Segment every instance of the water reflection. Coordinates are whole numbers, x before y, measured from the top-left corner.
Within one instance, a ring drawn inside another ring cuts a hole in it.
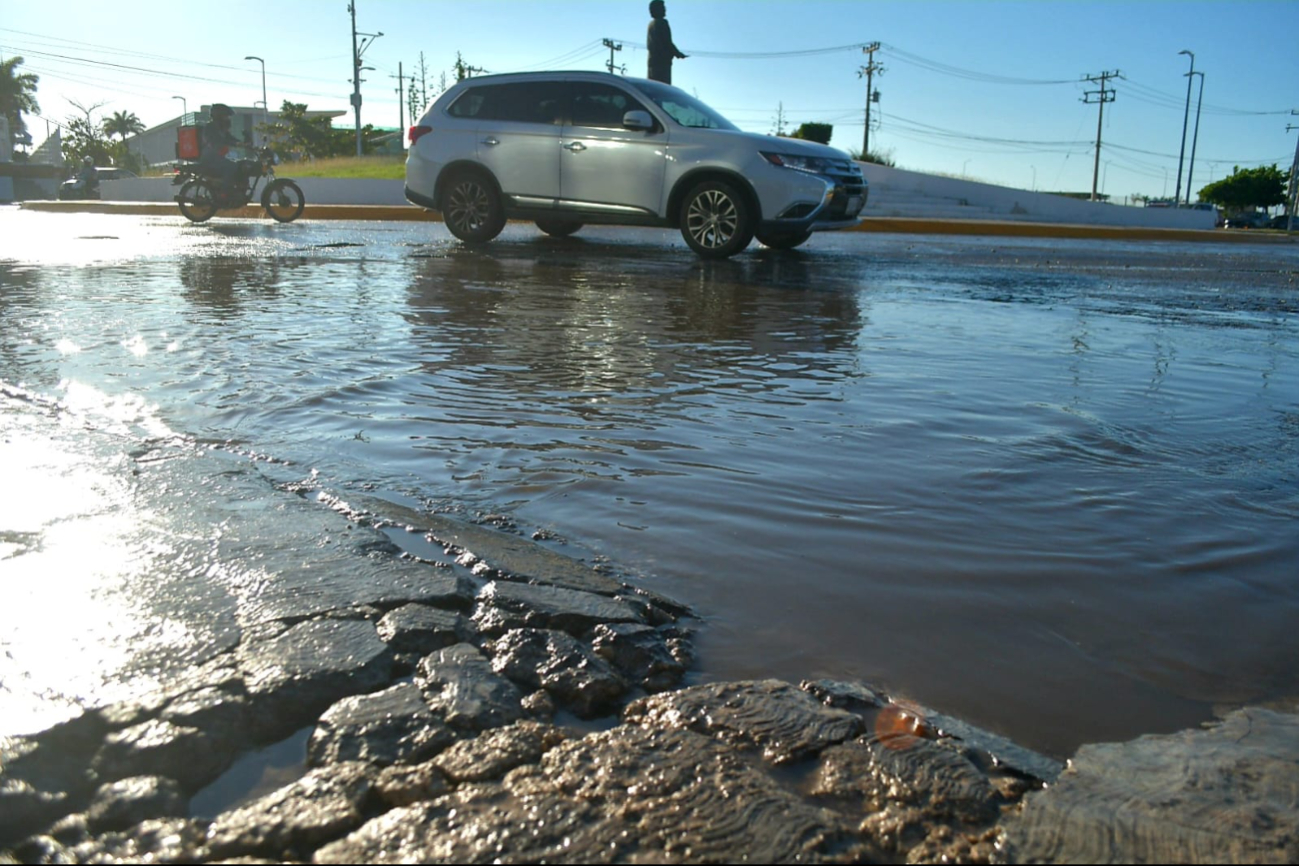
[[[782,256],[739,261],[683,263],[667,269],[660,258],[622,257],[612,269],[606,260],[579,257],[566,250],[547,255],[514,257],[459,249],[420,260],[410,283],[406,316],[426,352],[425,367],[431,372],[473,370],[475,387],[497,387],[503,392],[668,396],[680,390],[694,394],[704,379],[733,378],[732,387],[780,388],[799,378],[820,382],[855,376],[858,337],[867,323],[858,292],[809,290],[805,264],[797,257]]]
[[[189,303],[219,315],[228,316],[237,313],[243,304],[277,298],[287,270],[291,271],[296,266],[292,263],[287,264],[277,257],[267,258],[225,258],[197,256],[181,258],[176,272],[182,288],[182,295]]]
[[[1222,275],[1214,255],[1188,267],[1186,250],[970,241],[855,239],[788,253],[755,250],[725,262],[702,262],[682,250],[613,231],[562,242],[511,229],[483,252],[416,228],[338,229],[304,224],[165,229],[172,255],[133,253],[158,239],[135,237],[131,263],[83,264],[87,254],[0,268],[0,377],[64,398],[63,381],[94,386],[112,408],[145,407],[181,435],[239,441],[334,490],[363,488],[508,516],[520,529],[549,529],[696,606],[709,620],[699,639],[708,675],[861,678],[1064,755],[1082,740],[1118,739],[1199,722],[1209,701],[1294,690],[1296,555],[1299,359],[1285,253],[1268,250],[1249,271],[1240,259]],[[216,559],[191,581],[233,581]],[[190,575],[180,573],[164,592],[178,596]],[[1,551],[26,549],[27,536],[14,536]]]

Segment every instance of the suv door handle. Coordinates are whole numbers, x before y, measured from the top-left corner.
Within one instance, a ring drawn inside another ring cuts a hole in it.
[[[577,141],[562,145],[563,148],[575,153],[583,151],[587,148],[581,141]]]
[[[485,145],[492,146],[499,144],[499,140],[495,136],[490,136],[486,138],[480,143]]]

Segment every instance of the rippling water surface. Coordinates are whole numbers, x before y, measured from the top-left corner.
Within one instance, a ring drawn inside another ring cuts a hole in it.
[[[102,406],[124,407],[141,436],[148,421],[200,439],[227,441],[315,472],[323,487],[412,497],[471,516],[493,513],[610,561],[701,612],[699,644],[704,677],[861,678],[1059,755],[1081,743],[1180,728],[1206,718],[1210,705],[1299,694],[1299,294],[1295,248],[862,236],[815,239],[802,254],[753,251],[725,263],[701,263],[662,233],[612,230],[562,244],[517,226],[481,253],[454,245],[439,226],[269,226],[249,221],[193,229],[168,219],[24,217],[30,245],[0,250],[0,379],[69,401],[90,389]]]

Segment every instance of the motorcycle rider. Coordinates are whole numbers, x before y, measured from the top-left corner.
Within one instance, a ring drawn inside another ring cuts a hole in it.
[[[98,191],[98,177],[92,156],[87,155],[83,158],[81,170],[77,173],[77,180],[80,186],[80,192],[84,195],[89,196]]]
[[[203,174],[213,177],[224,186],[233,188],[239,171],[238,163],[226,157],[231,148],[242,144],[230,131],[233,110],[227,105],[218,103],[211,106],[209,113],[211,121],[203,128],[202,141],[198,165]]]

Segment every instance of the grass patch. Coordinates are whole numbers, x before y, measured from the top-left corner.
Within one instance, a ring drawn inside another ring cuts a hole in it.
[[[405,178],[405,157],[393,155],[359,157],[337,157],[298,161],[284,161],[276,166],[276,173],[287,178],[319,177],[400,180]],[[142,174],[146,177],[169,176],[173,175],[173,168],[169,166],[148,169]]]
[[[289,177],[320,177],[343,178],[384,179],[403,179],[405,175],[405,157],[393,156],[341,157],[325,158],[295,162],[282,162],[277,168],[277,173]]]

